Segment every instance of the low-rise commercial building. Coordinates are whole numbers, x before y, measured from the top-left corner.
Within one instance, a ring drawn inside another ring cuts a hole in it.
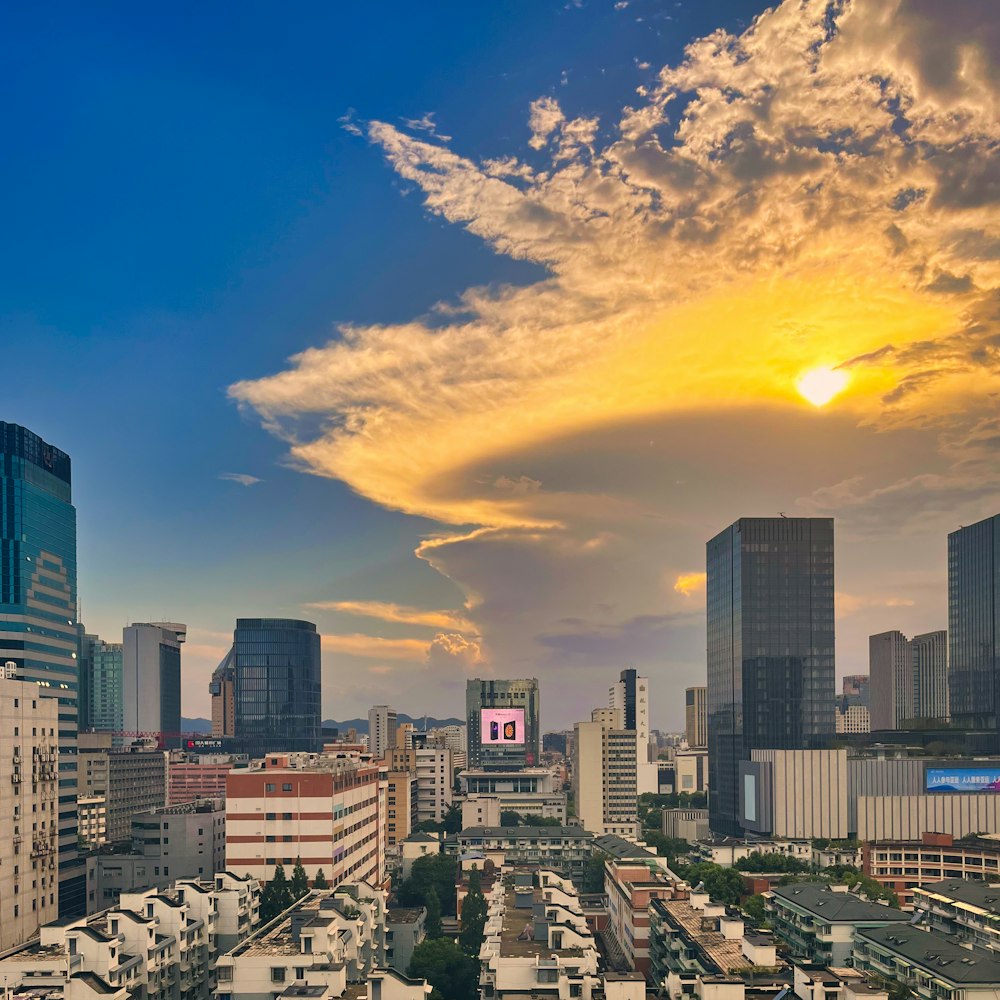
[[[904,924],[909,920],[908,915],[889,906],[871,902],[843,889],[834,889],[825,883],[799,883],[775,888],[764,894],[766,910],[775,933],[785,944],[794,958],[811,963],[837,967],[849,964],[855,936],[859,929]]]
[[[205,799],[160,808],[133,816],[131,826],[131,851],[108,848],[97,855],[97,897],[101,906],[113,906],[121,893],[148,887],[163,887],[181,878],[211,878],[213,873],[225,869],[225,807],[223,799]]]
[[[226,863],[229,870],[270,881],[278,864],[288,868],[300,860],[311,882],[321,869],[330,886],[361,879],[378,885],[384,878],[380,806],[380,766],[356,755],[313,754],[301,752],[269,755],[247,767],[230,771],[227,780],[226,815]]]
[[[457,853],[480,852],[497,865],[540,865],[570,878],[579,883],[587,863],[593,854],[594,835],[580,827],[519,826],[515,827],[474,827],[462,830],[456,837]]]
[[[566,823],[566,795],[562,790],[556,774],[551,768],[527,767],[522,770],[490,770],[468,769],[459,773],[458,778],[461,791],[464,796],[485,795],[498,799],[502,811],[515,811],[522,815],[536,815]]]
[[[710,832],[707,808],[682,808],[668,809],[662,809],[661,831],[665,836],[684,840],[691,843],[708,837]]]
[[[880,980],[904,987],[921,1000],[995,1000],[1000,986],[1000,961],[988,953],[972,951],[941,936],[909,925],[898,925],[859,929],[854,942],[853,963],[855,968]]]
[[[245,759],[241,759],[229,754],[194,754],[176,751],[168,759],[168,806],[205,798],[225,798],[226,780],[230,770],[245,763]]]
[[[994,835],[957,839],[947,834],[925,833],[919,841],[882,841],[863,845],[863,869],[865,873],[895,893],[904,909],[911,905],[916,887],[929,883],[936,883],[946,879],[967,879],[983,881],[1000,881],[1000,836]]]

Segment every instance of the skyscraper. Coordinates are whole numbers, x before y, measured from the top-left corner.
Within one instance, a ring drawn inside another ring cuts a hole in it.
[[[315,624],[301,620],[266,618],[237,619],[233,648],[234,739],[240,751],[259,756],[274,751],[317,751],[321,745],[321,662],[320,639]]]
[[[687,687],[685,697],[685,713],[686,737],[689,747],[707,747],[706,686]]]
[[[913,675],[913,653],[910,642],[898,629],[869,636],[870,704],[871,731],[904,729],[904,722],[915,717]]]
[[[578,722],[574,728],[573,753],[573,789],[577,815],[582,826],[596,835],[615,834],[631,837],[639,836],[637,797],[640,791],[637,784],[636,729],[622,726],[623,716],[620,707],[593,710],[590,722]]]
[[[468,762],[471,769],[520,769],[537,765],[540,753],[539,704],[538,683],[536,679],[486,680],[476,678],[467,680],[466,717],[468,728]]]
[[[835,675],[834,626],[834,534],[832,518],[742,518],[707,543],[707,699],[711,830],[721,834],[739,835],[740,764],[754,749],[803,749],[833,734]]]
[[[162,746],[169,749],[179,747],[181,722],[181,647],[186,637],[186,626],[178,623],[155,622],[134,624],[123,629],[123,680],[124,730],[129,733],[148,734],[157,738]]]
[[[993,729],[1000,727],[1000,514],[952,532],[948,537],[948,629],[950,712],[952,721],[966,727]]]
[[[650,735],[649,710],[649,685],[648,678],[638,676],[636,669],[628,668],[621,671],[619,680],[610,687],[609,694],[609,707],[621,709],[625,729],[637,731],[637,746],[640,760],[645,761]]]
[[[946,629],[914,636],[911,642],[913,670],[914,704],[914,717],[921,719],[936,719],[945,720],[949,718],[948,665],[947,634]]]
[[[235,736],[235,650],[231,647],[223,659],[213,672],[210,687],[212,714],[212,736],[222,738]]]
[[[39,684],[39,696],[58,700],[59,784],[58,794],[59,908],[64,915],[86,911],[86,874],[77,850],[77,804],[78,664],[76,512],[72,502],[70,457],[20,425],[0,422],[0,663],[14,662],[15,677]]]
[[[125,729],[124,718],[124,648],[122,643],[108,642],[96,635],[86,634],[81,639],[80,670],[80,730],[120,733]]]

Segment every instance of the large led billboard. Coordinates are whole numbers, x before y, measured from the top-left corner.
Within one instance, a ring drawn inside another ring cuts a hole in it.
[[[928,792],[1000,792],[1000,768],[994,767],[968,767],[928,768],[926,772],[926,788]]]
[[[500,744],[507,745],[523,745],[525,741],[524,709],[482,709],[480,726],[481,742],[484,745]]]

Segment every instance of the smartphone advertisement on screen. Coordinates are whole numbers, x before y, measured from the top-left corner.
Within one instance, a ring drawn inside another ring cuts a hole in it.
[[[524,709],[482,709],[481,714],[481,741],[483,745],[492,744],[521,745],[525,743]]]

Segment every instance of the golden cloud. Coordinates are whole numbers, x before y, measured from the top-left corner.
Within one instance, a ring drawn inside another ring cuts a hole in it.
[[[354,656],[420,662],[426,659],[428,644],[425,640],[406,638],[386,638],[356,633],[354,634],[324,634],[321,638],[322,649],[327,652],[342,653]]]
[[[390,602],[370,601],[323,601],[310,603],[305,606],[312,609],[336,611],[348,615],[373,618],[388,622],[424,626],[441,629],[448,629],[476,634],[477,628],[471,620],[457,612],[445,610],[428,610]]]
[[[673,585],[673,590],[687,597],[696,592],[704,590],[708,575],[704,572],[691,572],[678,575]]]

